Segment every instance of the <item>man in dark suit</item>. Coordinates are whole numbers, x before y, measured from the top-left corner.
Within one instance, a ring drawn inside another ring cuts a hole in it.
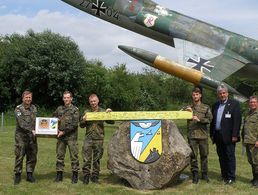
[[[210,135],[212,140],[216,145],[217,153],[219,157],[220,166],[221,170],[221,175],[226,184],[231,184],[235,182],[236,161],[235,154],[235,148],[236,142],[240,141],[240,135],[241,117],[240,106],[238,102],[234,100],[229,99],[228,96],[229,96],[227,87],[225,85],[221,85],[217,87],[217,92],[219,101],[214,104],[212,108],[213,119],[210,126]]]

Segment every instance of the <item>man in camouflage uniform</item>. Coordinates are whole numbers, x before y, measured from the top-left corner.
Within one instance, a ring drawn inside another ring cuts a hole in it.
[[[193,112],[193,117],[192,119],[187,121],[188,133],[188,141],[190,146],[192,150],[191,159],[191,170],[193,175],[192,182],[192,183],[197,184],[199,180],[198,171],[198,159],[197,161],[198,154],[198,150],[200,153],[202,177],[202,178],[208,182],[209,182],[208,173],[208,155],[209,151],[208,142],[208,132],[207,125],[211,122],[212,118],[212,114],[209,106],[201,102],[202,93],[200,89],[196,87],[196,88],[193,89],[192,93],[192,97],[193,101],[192,105],[188,106],[186,110],[189,111]]]
[[[37,154],[38,148],[36,139],[35,134],[35,123],[37,112],[36,107],[32,104],[32,93],[29,91],[24,91],[22,95],[22,104],[18,105],[15,110],[16,123],[15,142],[15,156],[16,156],[15,160],[14,173],[15,171],[14,183],[15,185],[20,183],[21,179],[21,175],[23,163],[23,159],[26,154],[26,165],[27,177],[27,181],[34,183],[36,179],[32,176],[36,165],[37,159]]]
[[[253,179],[251,181],[253,186],[257,188],[258,188],[258,97],[256,96],[251,96],[249,99],[249,112],[244,121],[244,125],[243,127],[242,134],[243,142],[246,147],[246,151],[248,160],[252,168]]]
[[[92,94],[89,98],[89,103],[91,108],[90,110],[86,110],[83,117],[81,118],[80,123],[80,127],[82,128],[86,127],[86,132],[85,137],[84,144],[82,148],[82,154],[84,163],[82,168],[83,172],[83,183],[88,185],[90,176],[91,174],[91,181],[95,183],[98,183],[100,168],[100,158],[101,160],[103,154],[104,130],[104,121],[86,121],[86,113],[89,112],[101,112],[105,111],[105,110],[99,107],[99,100],[96,94]],[[91,164],[93,160],[93,167],[92,174],[90,173],[91,171]],[[106,121],[107,123],[114,124],[114,121]],[[110,112],[112,111],[109,107],[106,111],[106,112]]]
[[[78,145],[77,141],[78,135],[79,111],[77,107],[72,104],[72,93],[66,90],[63,94],[63,98],[64,104],[63,106],[59,106],[53,114],[53,116],[58,118],[59,120],[58,132],[57,139],[56,152],[57,156],[56,169],[57,173],[56,178],[56,182],[59,182],[63,180],[63,173],[65,164],[64,163],[66,148],[68,145],[70,156],[72,171],[72,177],[71,179],[72,183],[77,183],[78,181],[79,159],[78,161]]]

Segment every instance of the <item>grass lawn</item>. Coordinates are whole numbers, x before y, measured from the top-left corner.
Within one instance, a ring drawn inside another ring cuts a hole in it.
[[[136,190],[124,185],[122,181],[110,173],[106,166],[107,158],[107,145],[113,133],[117,128],[117,126],[106,126],[105,148],[105,152],[101,162],[101,171],[100,180],[101,184],[95,184],[83,185],[81,180],[82,176],[80,172],[80,181],[76,184],[71,184],[71,172],[69,155],[68,150],[66,154],[64,180],[62,183],[58,183],[54,182],[56,172],[55,171],[55,152],[56,140],[53,138],[38,138],[39,151],[38,152],[38,161],[35,172],[36,183],[33,184],[26,182],[26,173],[23,171],[21,184],[14,186],[13,183],[14,150],[14,136],[15,126],[6,126],[4,131],[0,131],[0,194],[90,194],[110,194],[114,195],[139,194],[208,194],[258,194],[258,189],[253,188],[249,183],[251,176],[251,169],[247,161],[246,155],[241,155],[242,147],[240,143],[237,144],[237,149],[236,153],[237,159],[237,182],[231,186],[224,185],[224,184],[220,179],[220,172],[217,154],[215,150],[215,145],[210,144],[209,167],[210,184],[203,181],[196,185],[191,184],[191,176],[189,167],[186,168],[183,173],[189,175],[189,179],[161,190],[145,191]],[[81,153],[81,149],[84,137],[84,130],[80,128],[79,133],[80,167],[82,164]],[[185,126],[187,124],[183,121],[177,121],[179,129],[185,134]]]

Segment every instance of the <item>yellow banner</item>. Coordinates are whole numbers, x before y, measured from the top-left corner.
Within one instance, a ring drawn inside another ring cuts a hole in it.
[[[191,119],[192,117],[192,112],[186,111],[138,111],[136,112],[88,112],[85,117],[87,121],[107,120],[151,120],[158,119],[156,120],[169,119]]]

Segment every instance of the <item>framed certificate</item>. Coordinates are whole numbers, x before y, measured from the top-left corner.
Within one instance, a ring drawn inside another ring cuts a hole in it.
[[[58,118],[39,117],[37,117],[36,120],[36,129],[35,127],[36,135],[39,136],[55,136],[57,135],[58,127]]]

